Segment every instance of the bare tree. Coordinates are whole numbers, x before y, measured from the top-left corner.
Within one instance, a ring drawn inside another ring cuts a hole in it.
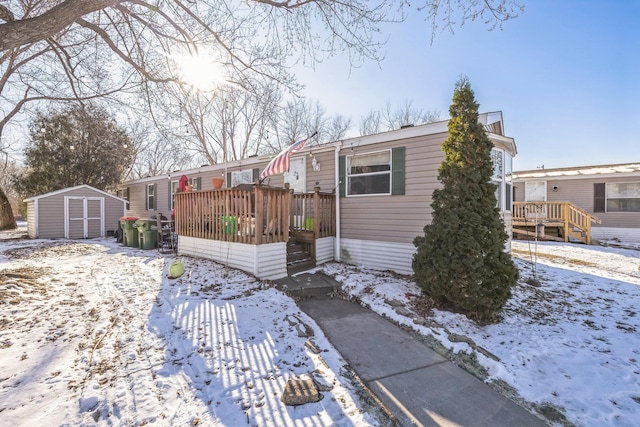
[[[401,128],[399,127],[430,123],[439,120],[439,113],[435,110],[426,110],[414,106],[412,100],[405,100],[404,102],[393,107],[388,100],[381,114],[387,131]]]
[[[336,114],[327,122],[326,137],[326,141],[336,141],[340,140],[344,138],[348,130],[351,128],[352,124],[351,118],[344,116],[340,114]]]
[[[286,59],[312,64],[336,53],[347,56],[353,65],[368,60],[380,60],[384,36],[380,30],[383,23],[402,21],[412,6],[408,0],[348,1],[317,0],[301,1],[248,0],[243,2],[228,0],[207,0],[186,4],[179,0],[7,0],[0,6],[0,63],[2,70],[0,93],[4,99],[7,89],[11,89],[12,97],[3,100],[3,125],[28,103],[48,98],[61,99],[84,99],[129,89],[142,81],[160,83],[185,81],[176,68],[186,57],[207,51],[219,64],[221,84],[252,74],[267,76],[286,85],[292,83],[286,71]],[[482,19],[492,28],[513,17],[523,8],[513,0],[472,0],[465,2],[449,0],[424,0],[415,7],[431,20],[434,32],[439,26],[450,29],[466,20]],[[113,61],[125,67],[103,66]]]
[[[365,116],[360,119],[359,128],[360,135],[368,135],[378,133],[381,131],[381,112],[376,110],[371,110]]]
[[[385,38],[380,30],[384,23],[402,21],[412,5],[408,0],[347,1],[319,0],[292,1],[288,0],[202,0],[186,4],[181,0],[4,0],[0,6],[0,153],[10,148],[4,131],[7,125],[31,105],[47,101],[85,101],[140,89],[153,91],[155,85],[188,83],[182,68],[189,58],[208,53],[218,65],[215,75],[219,85],[232,85],[243,79],[258,76],[267,77],[295,91],[292,76],[286,72],[291,60],[311,65],[334,54],[346,55],[353,66],[365,61],[382,59],[381,51]],[[415,8],[432,21],[432,34],[440,27],[449,29],[468,20],[482,19],[492,28],[517,15],[523,8],[513,0],[422,0]]]
[[[289,100],[279,108],[279,114],[275,116],[270,124],[269,131],[265,137],[262,152],[272,153],[280,151],[295,142],[306,138],[317,132],[315,143],[323,143],[342,138],[350,124],[349,120],[339,115],[328,118],[324,109],[319,102],[301,98],[295,98]]]
[[[240,160],[258,152],[265,135],[267,127],[273,120],[278,111],[282,93],[277,83],[265,78],[243,79],[242,86],[229,86],[212,92],[194,91],[184,86],[173,86],[162,92],[154,93],[153,108],[153,115],[164,118],[159,121],[158,126],[192,156],[195,164],[215,164],[225,161]]]
[[[3,160],[0,164],[0,230],[8,229],[12,229],[16,227],[14,213],[18,212],[21,199],[11,184],[11,178],[22,170],[15,162],[9,160],[5,156]],[[3,189],[7,189],[6,193]]]
[[[427,110],[420,108],[414,106],[412,100],[405,100],[404,102],[393,107],[389,101],[386,102],[385,107],[379,110],[372,110],[360,120],[360,135],[367,135],[379,132],[398,129],[402,127],[430,123],[439,120],[439,113],[435,110]]]

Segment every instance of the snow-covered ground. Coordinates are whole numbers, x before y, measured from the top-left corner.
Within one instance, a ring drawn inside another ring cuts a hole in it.
[[[342,368],[344,362],[311,319],[301,312],[291,298],[246,274],[206,260],[185,258],[185,274],[176,280],[166,277],[172,256],[120,246],[112,239],[81,241],[14,240],[15,234],[2,232],[0,242],[0,425],[65,425],[342,426],[378,425],[379,421],[359,404],[358,392]],[[342,281],[350,296],[384,315],[438,341],[454,354],[476,354],[478,363],[487,370],[487,382],[506,382],[530,403],[558,408],[571,424],[590,426],[630,426],[640,424],[640,252],[634,250],[563,244],[513,242],[513,249],[522,277],[504,311],[502,323],[478,327],[462,315],[436,310],[427,318],[400,316],[388,302],[395,300],[418,312],[419,289],[407,278],[334,263],[323,266],[324,271]],[[334,387],[319,402],[293,407],[284,405],[280,399],[287,380],[314,372]],[[304,345],[309,338],[298,335],[304,323],[315,330],[312,340],[323,352],[316,354]],[[535,276],[540,286],[526,284]]]

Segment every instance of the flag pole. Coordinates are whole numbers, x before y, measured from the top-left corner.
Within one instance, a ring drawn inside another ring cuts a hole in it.
[[[289,146],[272,159],[262,172],[259,179],[258,184],[261,185],[268,176],[283,173],[289,171],[289,160],[291,153],[296,152],[304,148],[308,140],[316,136],[318,132],[316,130],[312,135]]]

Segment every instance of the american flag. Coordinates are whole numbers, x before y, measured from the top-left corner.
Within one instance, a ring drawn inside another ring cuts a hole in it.
[[[303,140],[296,142],[281,152],[273,159],[271,161],[263,171],[260,176],[260,183],[267,177],[271,175],[282,174],[280,173],[288,172],[290,168],[290,158],[291,154],[300,150],[304,147],[307,141],[317,134],[317,131],[314,134]]]

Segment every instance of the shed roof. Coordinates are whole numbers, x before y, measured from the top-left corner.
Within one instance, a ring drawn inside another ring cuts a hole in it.
[[[77,186],[58,190],[40,195],[24,199],[25,202],[29,202],[44,198],[45,198],[81,189],[88,189],[94,191],[103,195],[107,197],[115,199],[121,201],[125,203],[127,202],[126,200],[100,190],[88,185],[85,184]]]
[[[640,175],[640,163],[627,163],[623,164],[598,165],[572,167],[549,169],[541,169],[522,171],[513,171],[513,180],[523,180],[552,178],[576,179],[585,178],[592,178],[602,176],[618,176],[622,174],[633,175]]]

